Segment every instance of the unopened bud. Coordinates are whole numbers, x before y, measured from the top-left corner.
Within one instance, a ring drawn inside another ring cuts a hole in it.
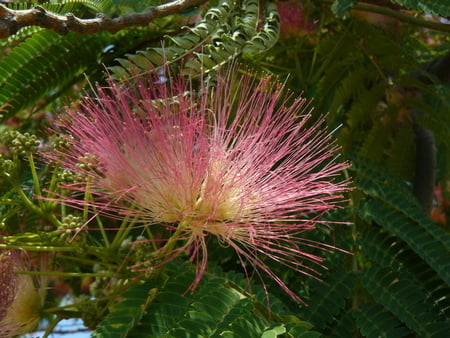
[[[40,143],[37,137],[28,133],[23,134],[15,130],[13,130],[6,133],[4,137],[5,145],[9,147],[11,153],[19,155],[23,155],[36,152]]]

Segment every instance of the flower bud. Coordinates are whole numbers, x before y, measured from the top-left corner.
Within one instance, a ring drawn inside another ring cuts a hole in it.
[[[9,147],[11,153],[20,155],[24,155],[28,153],[32,153],[36,152],[40,143],[36,136],[28,133],[23,134],[15,130],[7,132],[4,137],[5,141],[5,145]]]

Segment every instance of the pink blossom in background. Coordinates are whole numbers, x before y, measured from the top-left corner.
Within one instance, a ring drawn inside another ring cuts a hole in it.
[[[305,261],[321,264],[322,258],[307,252],[313,247],[332,251],[333,247],[301,239],[302,232],[313,230],[323,214],[331,210],[343,201],[342,193],[348,190],[348,181],[341,180],[340,173],[348,164],[336,162],[336,148],[324,126],[323,117],[313,122],[304,98],[283,96],[284,87],[267,76],[258,81],[249,75],[238,76],[238,68],[232,67],[229,71],[218,75],[214,84],[180,77],[159,81],[158,76],[140,77],[132,82],[120,83],[111,82],[109,87],[99,87],[95,96],[85,98],[78,109],[69,109],[58,130],[72,135],[71,147],[57,154],[62,160],[63,167],[90,178],[91,189],[100,197],[96,207],[104,213],[135,216],[152,229],[152,224],[163,224],[172,232],[172,238],[157,242],[160,262],[165,262],[187,252],[197,265],[197,277],[192,286],[196,286],[204,273],[207,263],[207,239],[214,235],[224,245],[234,248],[245,267],[250,265],[260,277],[262,271],[274,279],[293,299],[300,299],[266,264],[263,257],[267,257],[306,275],[317,275],[313,268],[305,265]],[[132,268],[137,271],[148,269],[146,264],[136,264]],[[192,89],[194,81],[203,83],[197,91]],[[68,185],[68,189],[82,190],[79,185]],[[122,202],[133,204],[136,208],[130,208]]]
[[[36,289],[32,276],[24,274],[17,274],[16,271],[28,271],[32,268],[29,259],[25,253],[15,250],[9,251],[5,251],[0,254],[0,337],[14,337],[18,335],[24,334],[32,330],[41,318],[40,312],[45,295],[45,284],[41,285],[42,289]]]
[[[305,14],[305,10],[304,6],[299,0],[291,1],[277,1],[277,7],[280,17],[280,38],[294,38],[298,36],[302,36],[306,34],[310,33],[314,31],[315,24],[308,19]]]

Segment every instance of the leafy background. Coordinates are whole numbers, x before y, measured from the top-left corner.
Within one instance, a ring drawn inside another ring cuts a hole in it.
[[[74,317],[81,318],[97,337],[446,337],[450,329],[450,239],[449,235],[450,109],[450,26],[440,22],[450,15],[448,0],[426,1],[398,0],[388,1],[310,0],[273,3],[255,0],[225,0],[210,2],[186,12],[159,19],[147,27],[125,29],[115,34],[105,33],[61,36],[46,29],[29,27],[0,42],[0,78],[1,136],[12,130],[33,133],[45,139],[47,126],[63,107],[78,99],[90,83],[105,81],[105,69],[116,78],[128,77],[137,70],[144,73],[164,61],[183,72],[212,73],[224,64],[237,59],[252,69],[276,74],[286,81],[291,90],[313,99],[314,114],[328,113],[327,122],[342,148],[340,156],[353,164],[348,173],[355,185],[346,205],[328,217],[332,220],[350,221],[352,225],[337,225],[332,232],[321,228],[309,235],[311,239],[331,242],[353,254],[330,253],[320,281],[300,276],[276,266],[271,266],[308,305],[294,303],[269,280],[265,281],[269,298],[257,278],[248,283],[232,253],[218,246],[212,248],[207,273],[194,293],[183,294],[193,280],[193,270],[189,263],[181,260],[168,265],[163,276],[151,278],[144,283],[119,284],[108,297],[89,299],[89,288],[104,286],[111,280],[107,267],[121,262],[110,259],[115,255],[120,259],[125,254],[112,246],[99,254],[100,234],[90,233],[79,240],[89,246],[90,258],[78,262],[76,244],[63,243],[46,229],[53,219],[26,204],[18,191],[25,191],[33,201],[29,190],[35,182],[25,160],[17,169],[16,185],[0,177],[0,219],[3,233],[2,248],[21,247],[27,249],[38,246],[55,249],[54,263],[62,273],[53,279],[43,316],[49,324],[48,334],[60,319]],[[98,12],[113,16],[145,9],[156,1],[69,0],[43,2],[42,6],[56,13],[72,12],[81,17],[91,17]],[[60,297],[69,292],[76,301],[70,308],[57,308]],[[29,1],[7,3],[10,8],[23,9],[37,4]],[[49,171],[40,167],[38,175],[43,184],[48,181]],[[59,217],[63,215],[58,206],[48,204],[46,208]],[[69,248],[63,253],[56,249],[62,246]],[[103,271],[94,270],[99,261]]]

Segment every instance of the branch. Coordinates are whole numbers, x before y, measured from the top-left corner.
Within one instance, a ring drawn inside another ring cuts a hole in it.
[[[405,7],[400,5],[396,3],[394,3],[389,0],[362,0],[362,2],[377,6],[379,6],[392,9],[394,10],[398,10],[405,9]]]
[[[190,7],[202,4],[208,0],[174,0],[174,1],[156,6],[149,7],[145,12],[137,13],[130,13],[114,18],[110,18],[103,14],[98,14],[96,18],[88,19],[81,19],[70,13],[63,15],[59,15],[49,12],[40,6],[25,10],[12,10],[1,4],[0,5],[0,38],[5,38],[14,34],[21,28],[29,26],[37,26],[50,29],[62,35],[72,32],[80,34],[90,34],[105,31],[115,33],[125,28],[136,26],[146,26],[154,19],[178,13]]]
[[[376,13],[387,16],[392,17],[400,21],[408,23],[412,25],[444,32],[450,32],[450,25],[442,23],[430,21],[422,19],[397,11],[388,8],[380,7],[376,7],[368,5],[361,4],[361,5],[358,4],[353,7],[353,9]]]
[[[391,17],[403,22],[420,27],[439,31],[444,32],[450,32],[450,25],[442,23],[425,20],[403,12],[389,8],[394,6],[385,7],[368,5],[363,3],[359,4],[359,3],[352,7],[353,10],[357,10],[375,13]],[[321,3],[328,4],[332,4],[334,0],[317,0]],[[371,0],[367,0],[366,3],[376,3],[376,1]],[[378,5],[380,2],[378,0]]]

